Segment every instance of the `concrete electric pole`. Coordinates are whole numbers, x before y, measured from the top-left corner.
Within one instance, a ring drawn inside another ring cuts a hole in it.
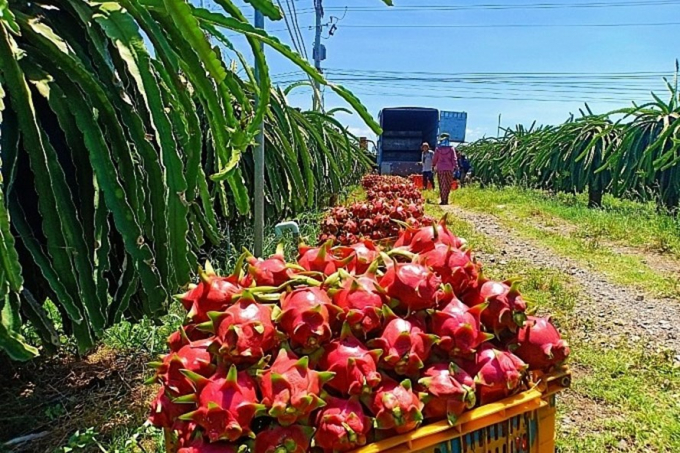
[[[313,52],[313,56],[315,67],[319,72],[322,72],[321,61],[325,59],[325,48],[321,43],[321,35],[323,26],[322,23],[323,13],[324,15],[323,9],[322,0],[314,0],[314,4],[316,16],[315,39]],[[314,84],[314,110],[323,110],[322,100],[320,93],[320,84],[315,81]]]
[[[254,254],[258,257],[262,257],[263,249],[264,225],[264,178],[264,122],[261,123],[256,139],[256,144],[254,148],[254,192],[253,196],[254,206]],[[256,7],[254,23],[255,27],[260,29],[264,29],[264,16]],[[260,68],[255,64],[255,77],[259,82],[260,78]],[[263,44],[260,40],[258,45],[263,51]],[[256,95],[256,106],[260,101]]]

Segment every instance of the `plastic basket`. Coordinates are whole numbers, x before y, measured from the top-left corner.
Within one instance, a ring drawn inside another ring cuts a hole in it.
[[[571,375],[567,368],[560,371],[541,377],[534,388],[498,402],[486,405],[463,414],[455,426],[450,426],[447,420],[428,425],[409,433],[393,437],[356,449],[351,453],[529,453],[555,453],[555,429],[556,417],[555,394],[571,385]]]

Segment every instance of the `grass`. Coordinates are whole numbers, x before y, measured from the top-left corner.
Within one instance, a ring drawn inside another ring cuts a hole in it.
[[[605,197],[603,210],[588,209],[584,197],[561,195],[553,197],[544,192],[511,187],[499,189],[472,186],[456,191],[452,197],[452,203],[466,209],[493,214],[505,225],[527,238],[537,241],[560,255],[575,259],[584,265],[602,272],[615,282],[636,288],[654,296],[672,297],[680,295],[680,286],[678,275],[680,271],[680,219],[656,212],[653,206]],[[660,261],[661,265],[651,265],[656,260]]]

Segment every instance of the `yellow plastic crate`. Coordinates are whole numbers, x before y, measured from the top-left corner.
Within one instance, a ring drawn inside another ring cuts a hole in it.
[[[450,426],[447,420],[427,425],[415,431],[380,441],[355,450],[350,453],[555,453],[555,394],[568,387],[571,382],[570,372],[565,369],[555,373],[543,376],[534,388],[498,402],[474,409],[462,415],[455,426]]]

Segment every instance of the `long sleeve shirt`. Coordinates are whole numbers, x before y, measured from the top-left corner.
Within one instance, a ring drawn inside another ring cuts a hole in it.
[[[450,146],[442,146],[436,148],[435,153],[433,160],[433,165],[437,171],[455,171],[458,167],[458,161],[456,152],[454,148]]]

